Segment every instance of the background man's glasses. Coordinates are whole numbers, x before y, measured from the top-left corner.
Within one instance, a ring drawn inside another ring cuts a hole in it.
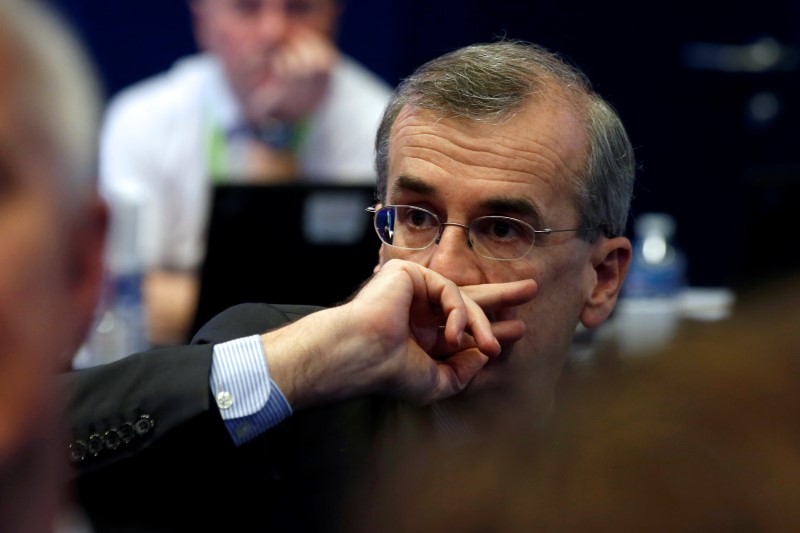
[[[433,213],[423,208],[405,205],[390,205],[377,209],[370,207],[366,210],[374,214],[374,227],[382,242],[393,247],[410,250],[423,250],[435,243],[439,243],[445,226],[457,226],[466,229],[467,245],[479,255],[488,259],[509,261],[520,259],[526,256],[534,245],[536,234],[548,234],[558,232],[581,231],[593,228],[559,229],[550,229],[536,230],[528,223],[515,218],[503,216],[485,216],[476,218],[466,224],[443,222]]]

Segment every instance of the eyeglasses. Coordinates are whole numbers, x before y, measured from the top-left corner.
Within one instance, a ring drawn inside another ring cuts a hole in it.
[[[423,250],[435,243],[439,244],[445,226],[457,226],[466,229],[467,245],[479,255],[488,259],[509,261],[521,259],[529,253],[534,244],[536,234],[543,234],[590,230],[596,228],[552,229],[535,230],[529,223],[515,218],[495,215],[478,217],[466,224],[443,222],[433,213],[423,208],[405,205],[390,205],[376,209],[372,207],[366,208],[368,212],[374,213],[374,227],[382,242],[393,247],[410,250]]]

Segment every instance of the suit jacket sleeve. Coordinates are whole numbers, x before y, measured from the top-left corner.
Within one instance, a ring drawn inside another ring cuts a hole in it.
[[[215,405],[210,398],[209,380],[214,344],[269,331],[319,308],[302,306],[275,306],[263,304],[244,304],[232,308],[215,317],[198,332],[191,345],[166,348],[129,356],[117,362],[68,373],[63,376],[63,383],[67,396],[67,418],[73,434],[68,451],[77,475],[96,470],[141,453],[164,439],[179,440],[184,431],[203,435],[207,445],[212,441],[221,446],[232,446]]]

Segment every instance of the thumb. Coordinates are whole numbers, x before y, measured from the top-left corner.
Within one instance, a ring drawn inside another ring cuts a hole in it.
[[[489,357],[476,348],[472,348],[458,352],[445,360],[437,363],[439,375],[439,387],[432,401],[444,399],[454,395],[462,391],[472,380],[475,376],[486,364],[489,360]]]

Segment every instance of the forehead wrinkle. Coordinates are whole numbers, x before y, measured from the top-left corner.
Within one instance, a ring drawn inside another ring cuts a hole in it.
[[[401,157],[412,157],[444,170],[444,166],[438,162],[444,160],[466,165],[472,170],[482,168],[490,172],[501,170],[512,172],[528,173],[524,166],[515,162],[525,158],[518,157],[525,152],[521,149],[501,147],[494,151],[489,149],[497,143],[478,138],[463,133],[459,128],[446,123],[443,117],[436,117],[432,122],[424,123],[413,122],[418,118],[413,112],[395,123],[391,144],[395,145],[397,139],[403,138],[402,146],[399,147]],[[525,141],[504,138],[516,144],[521,144]]]
[[[399,131],[407,128],[405,145],[401,149],[408,156],[414,157],[439,168],[444,168],[436,160],[445,159],[469,166],[472,171],[480,169],[494,174],[499,170],[520,175],[520,180],[529,180],[531,176],[544,182],[555,190],[560,184],[554,179],[563,176],[565,184],[575,179],[579,174],[583,157],[579,158],[579,169],[571,169],[565,156],[571,155],[572,150],[566,146],[567,153],[562,155],[560,147],[552,148],[546,142],[534,139],[504,136],[491,140],[465,135],[457,129],[441,123],[437,123],[438,127],[444,128],[453,134],[430,131],[431,126],[419,125],[405,125]],[[428,146],[426,141],[429,137],[439,146]],[[423,132],[413,131],[418,129],[427,130]],[[513,179],[511,175],[503,178]]]
[[[428,169],[437,169],[450,175],[452,172],[448,167],[446,163],[453,160],[438,149],[426,146],[412,145],[405,145],[399,151],[397,159],[405,162],[414,161]],[[471,168],[481,168],[476,165],[467,165]]]
[[[561,112],[552,117],[566,129],[541,128],[536,125],[540,120],[520,112],[510,120],[496,125],[500,129],[493,129],[491,124],[477,124],[473,126],[488,134],[482,135],[473,130],[471,121],[433,116],[418,111],[402,114],[395,123],[390,138],[391,157],[396,162],[415,160],[422,166],[412,172],[418,176],[425,176],[428,169],[435,172],[441,171],[452,179],[460,178],[480,189],[482,180],[490,187],[498,181],[543,187],[536,194],[537,198],[543,194],[543,205],[536,205],[538,213],[530,217],[544,226],[546,212],[550,210],[548,198],[572,190],[574,181],[580,177],[585,157],[586,143],[583,129],[575,130],[581,123],[570,115],[566,117]],[[522,130],[511,134],[505,130],[509,122],[523,121]],[[464,175],[454,177],[452,172],[458,172],[462,166]],[[443,194],[446,190],[438,189],[432,194]],[[523,122],[531,122],[530,127],[526,127]],[[407,170],[405,164],[397,170]],[[503,208],[495,212],[505,212]]]
[[[478,139],[465,139],[470,142],[460,143],[450,142],[462,149],[489,156],[490,161],[486,162],[489,167],[511,172],[516,172],[535,177],[550,184],[554,188],[559,184],[550,182],[555,178],[565,177],[571,180],[578,176],[583,163],[583,157],[577,158],[578,164],[578,169],[571,168],[569,161],[573,149],[559,145],[555,149],[544,140],[510,137],[502,137],[492,142],[482,141]],[[559,142],[557,137],[554,141]]]
[[[413,144],[405,144],[401,147],[399,157],[407,159],[415,159],[425,164],[445,171],[449,171],[445,163],[454,162],[468,167],[470,173],[474,173],[479,170],[486,172],[491,176],[496,176],[499,170],[510,174],[502,177],[507,180],[524,182],[528,181],[533,173],[528,165],[512,163],[522,158],[507,156],[499,157],[485,150],[474,149],[455,143],[450,139],[428,134],[415,134],[414,139],[430,136],[446,146],[431,146],[417,143]],[[482,155],[485,156],[472,161],[461,161],[470,157],[469,155]],[[447,150],[448,146],[457,148],[463,153],[459,154],[454,150]],[[487,154],[492,156],[490,160],[485,157]],[[538,158],[530,158],[531,161],[538,161]],[[464,152],[468,150],[469,154],[465,157]]]

